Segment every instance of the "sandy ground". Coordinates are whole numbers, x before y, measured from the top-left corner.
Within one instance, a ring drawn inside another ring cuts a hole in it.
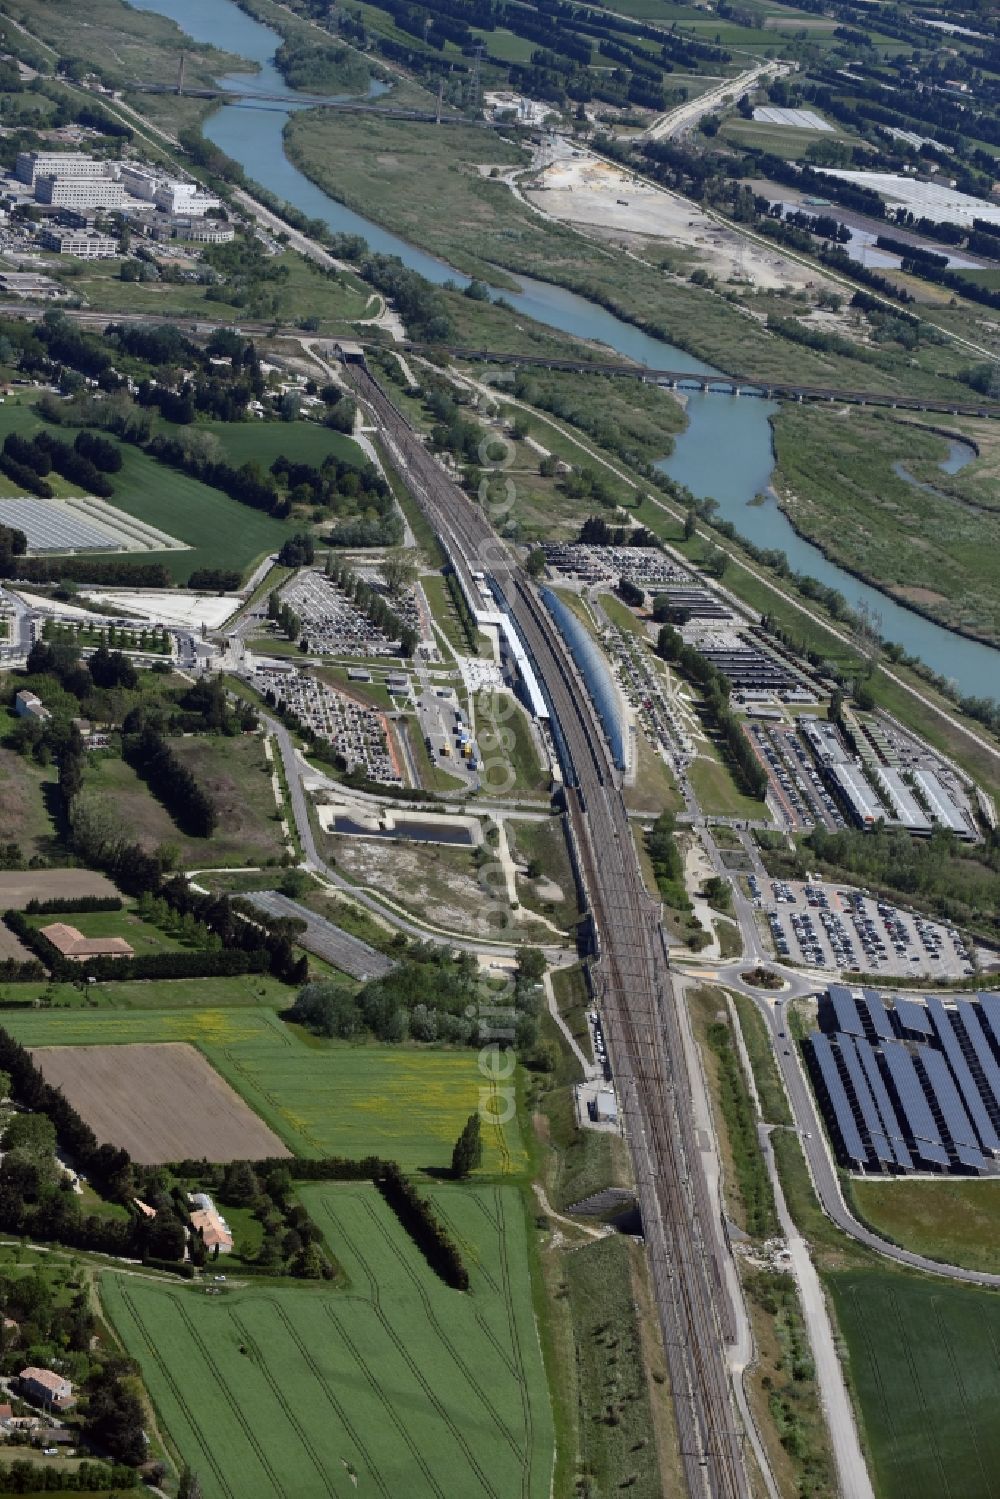
[[[210,629],[218,628],[244,601],[237,595],[196,594],[178,590],[148,592],[127,590],[108,592],[98,592],[87,590],[87,597],[112,609],[117,607],[166,625],[197,628],[204,624]]]
[[[766,290],[814,287],[822,281],[814,269],[789,261],[780,251],[760,248],[719,225],[688,200],[638,181],[621,169],[586,156],[564,156],[552,162],[533,179],[534,186],[530,191],[525,183],[525,195],[536,207],[560,220],[664,240],[679,250],[691,252],[692,259],[723,282],[734,275]]]
[[[279,1139],[194,1047],[185,1043],[40,1048],[30,1052],[48,1082],[61,1088],[101,1141],[126,1148],[134,1160],[143,1164],[199,1158],[222,1162],[237,1159],[258,1159],[291,1154]]]

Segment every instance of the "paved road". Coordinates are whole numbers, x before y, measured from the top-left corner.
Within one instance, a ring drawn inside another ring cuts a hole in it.
[[[772,1125],[758,1124],[760,1146],[771,1180],[777,1213],[799,1290],[802,1308],[814,1360],[820,1397],[826,1418],[843,1499],[874,1499],[874,1491],[865,1461],[822,1286],[808,1249],[788,1210],[772,1150],[770,1137]]]
[[[639,138],[649,140],[671,139],[686,133],[720,104],[724,98],[738,99],[755,87],[762,78],[788,71],[788,67],[772,61],[757,66],[734,78],[725,78],[713,88],[665,113],[650,125]]]

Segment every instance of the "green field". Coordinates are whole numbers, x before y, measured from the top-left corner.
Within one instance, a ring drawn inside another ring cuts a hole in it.
[[[882,1499],[995,1499],[1000,1462],[1000,1426],[995,1417],[1000,1388],[1000,1296],[948,1283],[924,1281],[878,1270],[834,1273],[826,1277],[850,1356],[851,1379],[861,1406],[866,1442],[874,1460],[876,1490]]]
[[[57,842],[56,829],[51,810],[57,803],[57,774],[54,766],[41,767],[13,751],[0,746],[0,825],[2,842],[17,842],[26,860],[37,854],[47,856],[53,851]],[[3,713],[0,717],[0,729],[6,733],[14,718]]]
[[[887,1180],[851,1181],[851,1192],[864,1221],[897,1243],[928,1257],[992,1273],[1000,1273],[1000,1184],[994,1179]]]
[[[302,1197],[350,1280],[349,1290],[250,1287],[207,1300],[203,1291],[105,1275],[100,1285],[104,1309],[131,1354],[137,1358],[161,1420],[179,1454],[197,1471],[207,1499],[317,1499],[352,1494],[469,1499],[549,1499],[553,1455],[552,1420],[532,1308],[525,1215],[517,1190],[442,1188],[433,1192],[436,1205],[462,1244],[472,1279],[471,1295],[453,1292],[433,1274],[373,1187],[324,1185],[307,1188]]]
[[[144,920],[135,913],[127,911],[73,912],[28,916],[29,924],[38,929],[53,923],[61,922],[72,926],[89,938],[123,937],[131,945],[138,957],[185,950],[184,944],[168,932]]]
[[[289,422],[273,422],[251,421],[234,423],[217,421],[199,423],[199,428],[215,435],[223,446],[230,461],[236,465],[255,460],[267,469],[278,456],[284,454],[298,462],[320,466],[329,455],[362,468],[368,460],[351,437],[310,421],[297,420]]]
[[[287,986],[266,974],[252,973],[244,975],[165,980],[117,980],[88,984],[84,989],[73,983],[12,983],[0,985],[0,1006],[23,1005],[29,1008],[40,1002],[54,1009],[168,1010],[172,1008],[209,1010],[216,1007],[273,1005],[283,1010],[289,1003],[293,995]],[[61,1033],[54,1039],[61,1043]],[[60,1027],[68,1022],[62,1018]]]
[[[115,492],[110,504],[185,543],[189,550],[136,553],[136,560],[161,562],[178,582],[184,582],[196,568],[213,567],[245,571],[265,553],[280,547],[291,526],[240,503],[216,489],[159,462],[131,444],[120,443],[123,465],[113,479]],[[29,406],[8,403],[0,407],[0,441],[12,430],[31,438],[45,426]],[[78,430],[68,426],[57,429],[61,439],[72,442]],[[64,484],[60,492],[80,492]],[[281,433],[285,424],[275,425],[275,433]]]
[[[406,1169],[441,1168],[449,1164],[453,1143],[470,1113],[480,1105],[481,1078],[476,1051],[307,1042],[267,1008],[123,1011],[85,1010],[11,1012],[3,1016],[6,1029],[26,1046],[185,1041],[197,1045],[216,1068],[297,1154],[308,1156],[380,1154],[399,1161]],[[493,1172],[520,1172],[527,1162],[516,1118],[502,1129],[484,1128],[486,1169]]]

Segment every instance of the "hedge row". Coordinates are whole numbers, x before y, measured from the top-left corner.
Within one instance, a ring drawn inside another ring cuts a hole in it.
[[[119,911],[123,909],[123,902],[120,897],[79,896],[57,898],[41,901],[33,897],[24,908],[25,914],[90,913],[108,911]]]

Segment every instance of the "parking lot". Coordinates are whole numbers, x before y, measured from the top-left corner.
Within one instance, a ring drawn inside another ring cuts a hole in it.
[[[294,713],[302,724],[333,745],[344,758],[349,770],[359,769],[371,779],[385,784],[400,785],[402,778],[383,715],[295,668],[268,665],[258,667],[251,678],[253,686],[264,696],[270,691],[275,702]]]
[[[303,638],[311,654],[363,658],[395,657],[399,655],[399,637],[391,638],[380,628],[372,623],[367,616],[333,580],[316,571],[300,571],[281,589],[280,598],[299,616]],[[411,611],[415,623],[419,624],[419,613]]]
[[[887,902],[828,882],[785,882],[748,876],[751,897],[766,917],[777,958],[828,970],[911,978],[926,977],[954,979],[972,974],[971,954],[957,930],[903,911]]]
[[[787,826],[792,830],[805,830],[819,824],[831,830],[845,828],[845,818],[825,784],[813,759],[790,724],[745,724],[751,743],[768,775],[771,803],[779,809]]]

